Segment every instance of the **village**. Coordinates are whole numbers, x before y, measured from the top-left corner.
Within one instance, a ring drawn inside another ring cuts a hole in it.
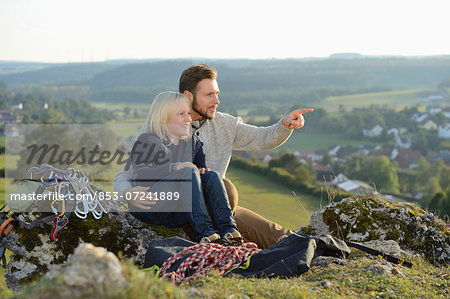
[[[298,161],[306,165],[312,165],[315,175],[316,184],[333,186],[343,191],[355,194],[380,194],[376,186],[371,182],[365,182],[359,179],[347,176],[338,170],[355,156],[375,157],[386,156],[400,173],[412,174],[417,167],[419,160],[425,161],[429,166],[435,165],[440,160],[446,167],[450,166],[450,153],[448,148],[443,148],[436,150],[427,149],[426,154],[413,147],[413,135],[410,129],[403,127],[390,127],[386,129],[378,124],[371,127],[366,127],[361,130],[361,144],[357,146],[344,146],[336,144],[324,149],[299,149],[292,152]],[[426,111],[412,114],[410,120],[415,126],[415,130],[438,139],[446,144],[446,140],[450,140],[450,106],[443,106],[434,104],[426,107]],[[281,154],[275,151],[245,152],[234,151],[234,155],[249,159],[257,159],[264,164],[275,158]],[[423,190],[418,189],[412,190],[400,188],[410,196],[399,196],[405,199],[419,201],[424,200],[425,195]],[[398,194],[390,195],[388,190],[383,190],[383,196],[387,199],[399,199]],[[384,134],[384,142],[370,143],[364,143],[364,141],[380,140]],[[436,123],[435,118],[440,120],[441,124]],[[431,101],[438,96],[430,97]],[[378,145],[387,143],[389,146]],[[441,188],[446,189],[446,184]]]

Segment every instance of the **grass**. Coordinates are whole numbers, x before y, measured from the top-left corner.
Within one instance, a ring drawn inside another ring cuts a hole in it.
[[[150,108],[150,103],[120,103],[100,102],[92,102],[92,105],[96,107],[97,108],[111,110],[122,110],[127,107],[131,108],[132,109],[136,109],[146,111]]]
[[[319,208],[320,203],[320,199],[310,195],[297,193],[297,199],[290,189],[273,182],[263,177],[241,169],[230,167],[227,172],[227,176],[237,187],[239,194],[239,205],[249,209],[287,228],[294,229],[304,225],[309,224],[309,220],[312,213]]]
[[[75,289],[79,295],[88,298],[194,298],[192,291],[196,292],[197,296],[208,298],[448,298],[449,274],[448,267],[437,268],[416,257],[413,261],[415,265],[412,269],[401,267],[402,275],[377,275],[368,270],[369,266],[382,261],[367,257],[355,249],[347,260],[347,265],[331,265],[325,268],[319,267],[313,267],[303,275],[287,279],[274,278],[274,279],[257,278],[244,279],[239,277],[223,278],[214,273],[188,284],[182,284],[177,287],[165,281],[159,281],[152,272],[145,272],[138,269],[129,262],[123,262],[125,280],[131,282],[129,286],[120,288],[112,286],[101,292],[101,288],[90,286]],[[74,296],[73,289],[63,284],[61,278],[51,281],[41,281],[30,286],[19,294],[4,293],[4,295],[14,295],[18,298],[53,298],[57,293],[59,298]],[[329,288],[324,288],[321,283],[326,280],[332,284]]]
[[[366,144],[373,144],[373,142],[364,140],[364,141],[352,139],[347,137],[343,134],[328,133],[319,133],[296,131],[291,136],[283,145],[278,148],[272,150],[275,151],[279,151],[284,148],[286,148],[293,152],[297,150],[303,150],[307,149],[311,150],[326,149],[333,145],[337,145],[338,144],[343,147],[347,146],[351,146],[356,147],[363,143]]]
[[[350,110],[356,107],[367,107],[371,105],[376,105],[380,106],[385,105],[391,107],[395,107],[414,106],[420,103],[420,101],[424,98],[423,93],[429,91],[425,89],[413,89],[409,90],[401,90],[382,92],[358,94],[328,97],[319,105],[327,110],[332,111],[338,110],[339,106],[343,105],[346,110]]]

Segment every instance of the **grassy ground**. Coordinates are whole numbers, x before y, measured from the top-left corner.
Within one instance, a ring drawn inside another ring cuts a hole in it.
[[[367,107],[371,105],[386,106],[393,108],[397,107],[412,106],[418,105],[423,98],[423,92],[428,91],[423,89],[413,89],[411,90],[401,90],[384,92],[370,93],[348,95],[342,96],[328,97],[322,102],[320,106],[329,111],[337,111],[340,105],[344,106],[346,110],[350,110],[356,107]]]
[[[274,149],[274,151],[279,151],[284,148],[286,148],[292,151],[299,150],[309,149],[311,150],[326,149],[333,145],[350,146],[356,147],[363,143],[364,144],[373,144],[373,142],[368,141],[364,140],[364,141],[352,139],[347,137],[343,134],[334,134],[305,132],[299,131],[291,135],[291,136],[283,145],[278,148]]]
[[[100,293],[101,289],[88,286],[82,290],[78,287],[76,290],[80,297],[87,298],[192,298],[197,296],[205,298],[448,298],[449,280],[449,267],[436,268],[418,258],[412,259],[415,266],[411,269],[400,267],[401,275],[377,275],[368,270],[369,266],[382,261],[364,256],[355,249],[347,260],[347,265],[331,265],[325,268],[319,267],[314,267],[301,276],[288,279],[245,279],[237,277],[229,278],[223,278],[214,273],[189,284],[183,284],[177,287],[170,284],[166,281],[160,281],[151,273],[139,270],[129,263],[124,263],[124,276],[130,282],[130,286],[118,288],[113,286]],[[20,294],[14,294],[17,298],[57,298],[73,297],[74,290],[62,284],[60,280],[48,282],[42,281],[30,287]],[[329,282],[328,288],[323,286],[325,281]],[[14,295],[10,292],[2,296]]]
[[[119,103],[99,102],[92,102],[92,105],[98,108],[102,109],[113,110],[117,111],[122,110],[127,107],[131,108],[132,109],[136,109],[148,111],[149,107],[150,107],[150,103]]]
[[[273,182],[261,176],[236,168],[230,167],[227,172],[227,176],[237,187],[239,194],[239,205],[247,208],[258,213],[271,220],[291,229],[295,229],[309,223],[309,219],[312,213],[319,208],[320,203],[320,199],[306,194],[297,194],[296,198],[290,189]]]

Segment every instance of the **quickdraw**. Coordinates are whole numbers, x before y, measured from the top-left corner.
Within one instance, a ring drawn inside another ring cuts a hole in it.
[[[260,251],[255,243],[248,242],[238,246],[225,246],[213,243],[209,243],[199,244],[189,247],[167,259],[163,264],[160,271],[161,278],[170,277],[171,282],[175,284],[191,281],[207,274],[213,269],[218,271],[220,275],[233,268],[237,267],[248,259],[252,255]],[[190,254],[192,254],[182,262],[176,271],[168,272],[169,268],[178,260]],[[195,271],[195,273],[186,277],[186,273],[189,269]]]
[[[39,167],[33,167],[28,170],[25,181],[41,182],[35,194],[52,193],[47,189],[53,189],[55,200],[51,203],[51,208],[54,215],[30,222],[20,221],[14,212],[10,218],[7,213],[2,212],[0,226],[0,239],[2,240],[13,228],[13,222],[16,222],[20,226],[30,229],[37,226],[43,227],[43,224],[51,222],[53,225],[50,235],[50,239],[56,243],[59,239],[55,236],[69,223],[69,218],[72,212],[81,219],[85,219],[90,211],[95,219],[100,219],[104,213],[108,213],[109,209],[100,202],[99,198],[92,185],[83,171],[72,168],[68,168],[64,171],[58,169],[50,165],[44,164]],[[39,180],[33,180],[33,175],[39,175]]]

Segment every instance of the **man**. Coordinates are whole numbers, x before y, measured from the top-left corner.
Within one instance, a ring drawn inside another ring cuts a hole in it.
[[[182,72],[179,83],[179,92],[185,94],[193,106],[191,114],[193,132],[204,143],[203,148],[205,155],[207,167],[220,173],[223,179],[232,209],[234,213],[239,231],[250,241],[254,242],[261,248],[267,248],[276,242],[280,237],[293,233],[289,230],[247,209],[237,206],[238,198],[237,190],[230,180],[224,178],[231,158],[232,150],[262,150],[277,147],[286,141],[294,129],[302,128],[304,124],[303,114],[314,111],[311,109],[304,109],[294,110],[276,124],[268,127],[257,127],[243,123],[241,118],[222,113],[216,111],[220,102],[218,96],[220,92],[217,80],[217,74],[216,70],[204,64],[200,64],[188,68]],[[129,192],[148,192],[148,188],[138,186],[132,187],[128,181],[131,177],[129,173],[122,171],[117,174],[114,183],[114,190],[128,198],[124,195]],[[149,210],[156,201],[139,200],[128,203],[142,209]]]

